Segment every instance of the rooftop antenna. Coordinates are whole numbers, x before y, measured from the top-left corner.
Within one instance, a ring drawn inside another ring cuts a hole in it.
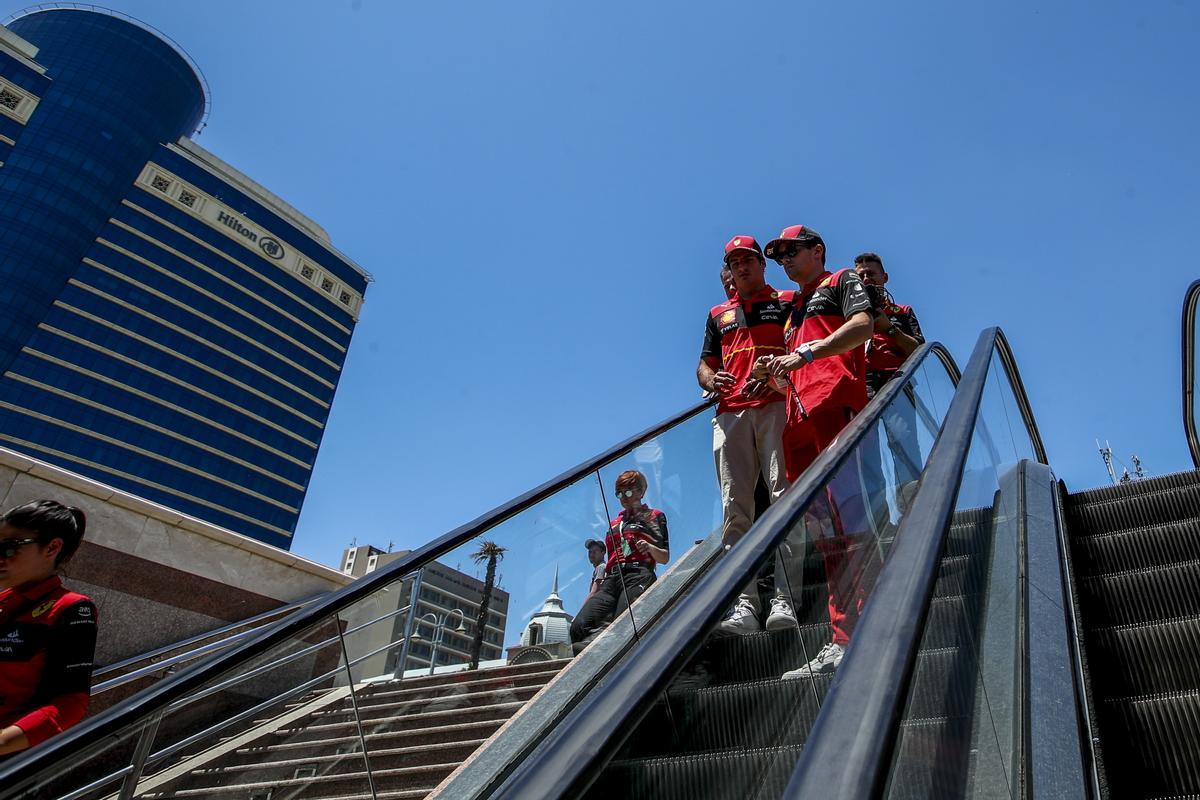
[[[1135,471],[1135,480],[1142,480],[1146,477],[1142,465],[1141,459],[1136,454],[1132,454],[1131,459],[1134,465]]]
[[[1129,472],[1127,468],[1124,468],[1119,483],[1123,484],[1132,482],[1133,479]]]
[[[356,537],[353,537],[349,545],[350,549],[354,549],[357,545],[357,541]]]
[[[1113,458],[1110,443],[1106,440],[1105,445],[1101,446],[1097,438],[1096,444],[1100,454],[1105,464],[1106,469],[1110,477],[1111,482],[1115,485],[1118,481],[1113,466]]]
[[[394,545],[394,542],[389,540],[387,548],[387,553],[391,553],[393,549]]]

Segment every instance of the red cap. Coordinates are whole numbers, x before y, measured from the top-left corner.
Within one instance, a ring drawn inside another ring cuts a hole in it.
[[[755,253],[762,257],[763,252],[761,247],[752,236],[744,235],[739,235],[733,237],[725,246],[725,260],[727,260],[729,255],[738,250],[743,250]]]
[[[824,244],[822,237],[814,230],[803,225],[792,225],[784,228],[778,237],[767,244],[764,255],[769,258],[775,258],[774,254],[780,245],[787,242],[800,242],[807,243],[811,242]]]

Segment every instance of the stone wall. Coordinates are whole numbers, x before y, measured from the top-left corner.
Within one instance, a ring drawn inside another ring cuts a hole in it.
[[[88,516],[86,536],[76,556],[63,570],[65,585],[90,596],[98,604],[100,623],[96,662],[100,667],[205,632],[282,605],[340,588],[353,580],[338,571],[21,454],[0,447],[0,509],[6,510],[31,500],[50,499],[82,508]]]

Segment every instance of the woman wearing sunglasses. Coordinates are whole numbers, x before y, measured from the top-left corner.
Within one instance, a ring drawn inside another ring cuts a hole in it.
[[[637,469],[620,473],[615,483],[616,495],[623,509],[612,522],[604,543],[608,554],[606,577],[597,590],[587,598],[571,625],[571,638],[577,652],[600,633],[616,616],[624,612],[655,580],[655,567],[669,561],[669,542],[666,518],[662,511],[650,507],[643,503],[648,481]]]
[[[88,705],[96,635],[96,607],[88,597],[65,589],[56,571],[75,554],[84,535],[87,519],[82,511],[47,499],[19,506],[0,516],[0,758],[31,747],[81,721]]]

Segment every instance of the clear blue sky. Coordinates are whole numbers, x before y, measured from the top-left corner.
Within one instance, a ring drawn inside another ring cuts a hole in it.
[[[706,308],[722,298],[716,274],[724,241],[736,232],[768,239],[786,224],[803,222],[823,232],[835,267],[867,248],[883,254],[896,298],[917,308],[928,337],[945,342],[963,365],[982,327],[1003,326],[1016,351],[1054,467],[1073,489],[1106,481],[1093,439],[1109,439],[1123,461],[1136,451],[1151,474],[1189,468],[1180,415],[1179,317],[1183,290],[1200,272],[1193,252],[1200,201],[1196,132],[1200,127],[1195,44],[1200,33],[1200,5],[1193,3],[785,3],[341,2],[112,0],[113,5],[169,33],[201,64],[213,91],[213,112],[201,143],[320,222],[338,246],[375,275],[346,366],[292,549],[331,565],[350,540],[410,548],[463,522],[696,400],[694,370]],[[779,286],[787,280],[773,264],[768,275]]]

